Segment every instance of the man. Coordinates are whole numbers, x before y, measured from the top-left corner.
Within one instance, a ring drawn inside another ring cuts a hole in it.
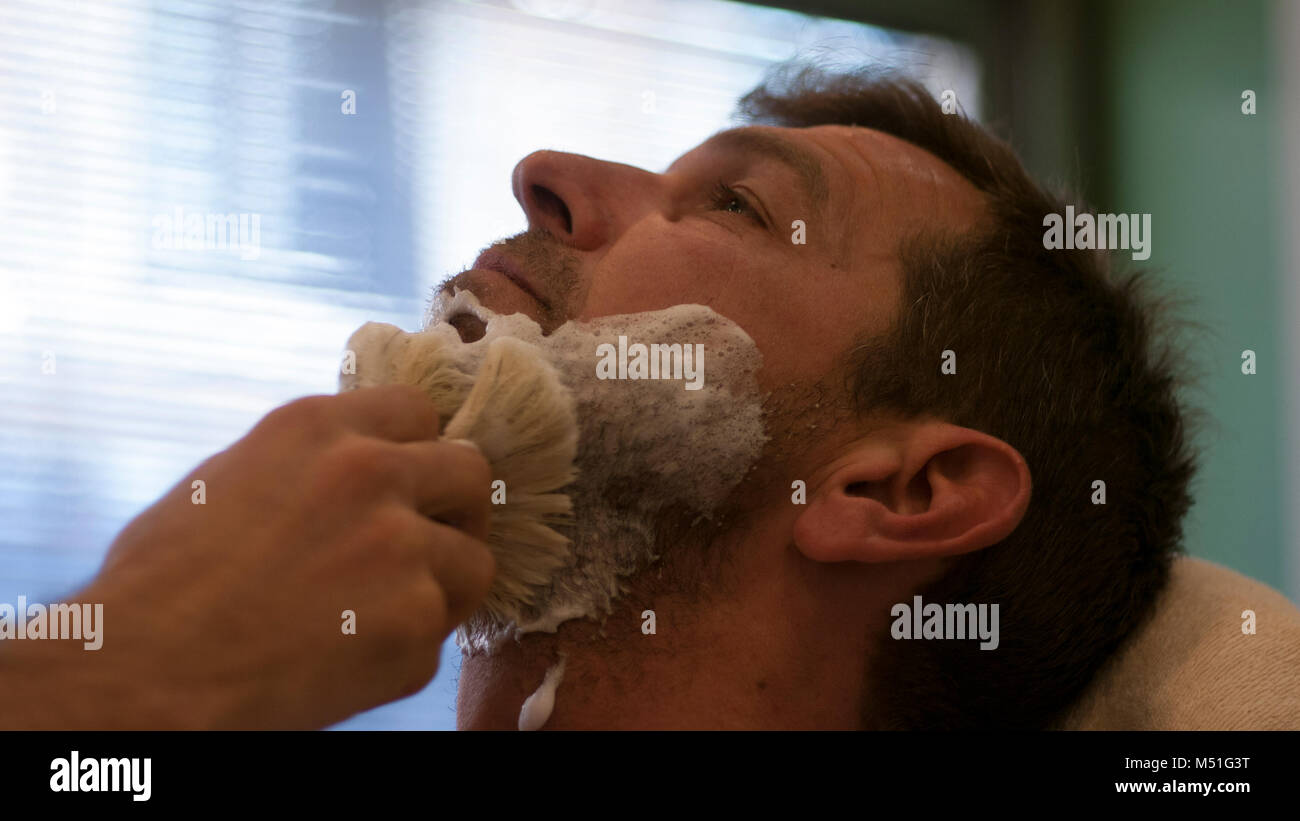
[[[780,75],[741,102],[755,125],[715,136],[659,174],[576,156],[539,151],[515,168],[514,190],[533,228],[558,239],[556,247],[527,235],[504,244],[535,271],[557,271],[547,260],[577,254],[577,285],[539,290],[543,307],[476,272],[463,276],[501,310],[533,311],[543,323],[652,310],[683,302],[705,303],[745,328],[761,349],[775,435],[754,478],[741,489],[745,513],[701,540],[682,530],[665,534],[663,567],[633,580],[630,593],[604,622],[576,621],[493,654],[470,654],[464,660],[457,711],[461,728],[508,728],[556,659],[565,658],[564,678],[547,727],[682,728],[1039,727],[1050,725],[1149,610],[1166,579],[1193,470],[1169,359],[1157,349],[1137,280],[1110,280],[1103,254],[1043,249],[1043,216],[1065,208],[1031,181],[1009,150],[964,118],[947,115],[919,86],[866,76],[833,77],[809,71]],[[895,640],[893,608],[918,594],[925,603],[999,605],[1001,643]],[[807,484],[806,504],[791,503],[794,480]],[[639,630],[646,609],[655,612],[656,634]],[[793,241],[798,221],[807,227],[806,245]],[[1105,505],[1096,504],[1097,481],[1105,482]]]
[[[1140,279],[1112,279],[1099,252],[1044,249],[1043,218],[1066,206],[1032,182],[1008,148],[907,81],[867,75],[827,75],[811,70],[781,72],[741,101],[753,125],[718,134],[660,173],[549,151],[529,155],[512,180],[531,230],[496,249],[525,272],[525,287],[489,271],[470,271],[453,280],[498,313],[525,312],[551,331],[565,322],[700,302],[741,326],[762,352],[770,442],[717,521],[694,529],[667,522],[656,536],[662,559],[626,579],[628,590],[604,619],[579,619],[464,660],[457,716],[460,728],[515,728],[522,704],[561,657],[566,671],[546,728],[931,728],[1051,726],[1150,611],[1176,551],[1193,465],[1175,392],[1179,379],[1157,336]],[[319,726],[415,690],[433,675],[439,641],[483,599],[493,570],[485,547],[488,467],[469,447],[424,441],[436,435],[436,409],[397,387],[291,403],[193,474],[209,478],[205,519],[188,506],[189,478],[121,534],[99,579],[76,597],[118,612],[118,646],[92,661],[54,650],[0,655],[0,679],[20,664],[86,676],[126,704],[111,716],[96,704],[27,718],[28,726]],[[922,602],[999,607],[998,640],[910,640],[899,635],[897,605]],[[382,613],[371,630],[339,637],[340,610]],[[127,672],[143,664],[161,665],[147,690]],[[655,632],[642,632],[644,611],[654,610]]]

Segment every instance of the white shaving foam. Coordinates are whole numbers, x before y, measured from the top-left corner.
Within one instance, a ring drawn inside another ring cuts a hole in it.
[[[504,622],[479,611],[456,631],[461,649],[491,652],[503,641],[533,631],[554,632],[563,621],[609,613],[627,578],[654,562],[657,527],[667,515],[708,520],[756,462],[766,441],[757,376],[763,357],[744,329],[704,305],[680,305],[662,310],[567,322],[548,335],[525,314],[498,315],[485,307],[467,290],[435,300],[420,335],[370,332],[368,359],[392,357],[423,334],[439,334],[456,345],[457,369],[475,374],[489,344],[500,336],[516,337],[541,349],[575,399],[580,430],[576,481],[565,489],[574,504],[570,555],[548,585],[537,590],[532,602]],[[597,379],[598,346],[608,342],[617,348],[619,335],[632,343],[703,344],[703,389],[685,390],[685,379]],[[447,320],[470,313],[486,324],[483,338],[465,344]],[[386,372],[372,362],[347,387],[410,380],[412,376]]]
[[[548,720],[553,710],[557,689],[563,677],[566,660],[561,654],[560,661],[548,669],[541,684],[536,691],[525,700],[521,707],[518,725],[519,731],[534,731],[542,728]]]

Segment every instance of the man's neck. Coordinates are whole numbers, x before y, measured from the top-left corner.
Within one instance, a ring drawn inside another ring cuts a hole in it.
[[[678,594],[640,594],[634,590],[623,597],[603,624],[587,619],[566,622],[555,634],[532,633],[504,643],[498,651],[463,656],[457,709],[459,729],[516,729],[524,701],[540,687],[547,671],[563,657],[565,666],[545,729],[849,729],[859,727],[862,686],[865,679],[867,629],[842,613],[835,603],[852,603],[863,587],[853,587],[848,577],[862,578],[858,571],[809,562],[794,550],[783,549],[755,559],[724,593],[697,600]],[[654,633],[642,629],[650,622],[645,611],[654,611]],[[855,608],[863,613],[861,597]]]

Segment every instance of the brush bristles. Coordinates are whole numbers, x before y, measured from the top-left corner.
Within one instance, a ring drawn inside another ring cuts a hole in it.
[[[455,362],[442,350],[443,344],[436,337],[410,334],[408,355],[394,364],[394,381],[400,384],[409,384],[420,388],[440,410],[440,424],[444,432],[454,411],[462,406],[474,386],[474,377],[457,367]]]
[[[555,492],[574,481],[578,431],[573,397],[538,349],[516,338],[502,337],[489,342],[476,375],[465,372],[473,358],[455,337],[438,333],[407,334],[390,325],[367,323],[350,338],[348,347],[356,353],[356,371],[340,374],[340,390],[392,383],[415,385],[439,407],[443,438],[471,440],[485,453],[495,479],[505,483],[492,489],[494,502],[504,490],[504,502],[492,506],[488,544],[496,559],[498,574],[483,607],[500,621],[508,621],[532,604],[536,594],[567,560],[569,540],[553,528],[569,523],[572,503],[566,494]]]
[[[530,345],[512,338],[504,337],[492,341],[471,392],[446,427],[444,434],[452,438],[469,438],[481,447],[499,478],[505,478],[510,491],[525,493],[547,492],[571,483],[575,475],[573,464],[577,447],[577,424],[572,399],[553,370]]]
[[[491,342],[472,389],[443,431],[446,437],[470,439],[482,449],[492,468],[493,478],[504,482],[505,504],[494,507],[490,527],[489,544],[497,561],[498,577],[483,606],[498,617],[505,618],[531,603],[533,589],[546,584],[567,559],[569,540],[551,527],[567,523],[572,505],[567,495],[552,492],[571,483],[576,476],[577,426],[573,400],[556,373],[534,348],[519,340],[502,337]]]
[[[384,323],[368,322],[350,336],[347,347],[356,353],[355,370],[340,373],[340,392],[366,387],[389,384],[407,384],[421,389],[441,411],[440,418],[441,426],[445,427],[452,414],[463,404],[474,384],[474,376],[462,370],[458,361],[450,355],[446,338],[433,334],[408,334],[393,326]]]

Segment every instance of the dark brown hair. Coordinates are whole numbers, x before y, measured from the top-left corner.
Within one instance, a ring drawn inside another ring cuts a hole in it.
[[[1042,239],[1045,214],[1063,214],[1067,200],[1034,182],[1010,147],[963,114],[948,114],[918,82],[875,70],[833,74],[812,66],[784,65],[740,101],[739,113],[749,123],[793,127],[840,123],[879,130],[916,145],[951,166],[984,193],[989,206],[989,226],[960,237],[932,231],[907,239],[899,249],[904,281],[896,322],[890,333],[864,340],[845,356],[849,390],[859,413],[889,412],[903,418],[932,416],[994,435],[1020,450],[1034,478],[1031,505],[1020,526],[1001,543],[956,559],[942,578],[919,593],[927,603],[999,603],[1000,646],[980,651],[978,641],[892,641],[885,635],[873,660],[863,724],[872,728],[1044,728],[1056,722],[1122,642],[1149,615],[1178,551],[1196,458],[1188,444],[1189,416],[1177,400],[1185,366],[1171,343],[1169,301],[1156,297],[1149,274],[1114,275],[1105,252],[1046,250]],[[939,372],[945,349],[957,354],[957,374]],[[1092,504],[1095,480],[1105,481],[1105,504]]]

